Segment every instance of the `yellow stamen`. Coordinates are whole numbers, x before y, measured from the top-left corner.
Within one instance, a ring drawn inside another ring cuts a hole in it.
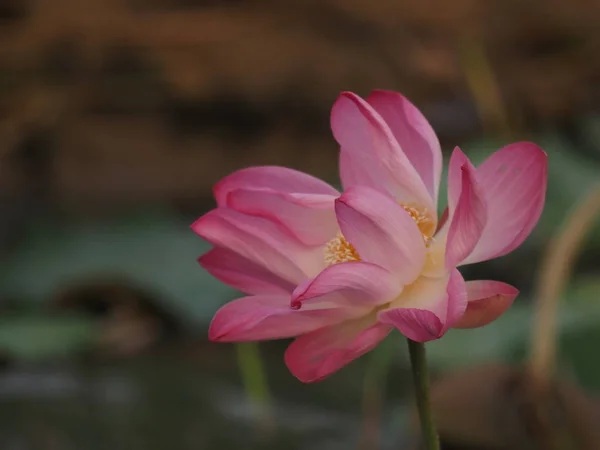
[[[325,245],[324,254],[325,263],[329,266],[335,264],[344,262],[357,261],[361,259],[356,250],[346,239],[340,232],[334,238]]]
[[[415,222],[420,230],[424,240],[427,245],[432,241],[435,230],[435,224],[432,218],[428,213],[427,208],[420,208],[414,205],[410,204],[401,204],[400,205],[411,217]]]
[[[360,261],[361,259],[357,251],[352,244],[348,242],[341,232],[337,232],[339,233],[325,245],[324,252],[324,259],[327,266],[345,262]],[[427,208],[420,208],[411,204],[399,204],[411,217],[415,222],[419,229],[427,246],[433,241],[433,236],[435,232],[435,224],[432,218],[428,213]]]

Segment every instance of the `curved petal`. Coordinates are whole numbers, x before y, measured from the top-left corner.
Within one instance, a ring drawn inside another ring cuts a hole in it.
[[[229,193],[234,190],[239,189],[260,189],[265,188],[288,193],[299,193],[329,195],[336,196],[340,194],[333,187],[321,180],[308,174],[284,167],[274,166],[258,166],[242,169],[237,171],[224,178],[215,185],[213,190],[218,206],[229,206],[227,200]]]
[[[460,167],[461,179],[460,193],[454,210],[450,212],[451,216],[446,244],[445,264],[447,268],[452,268],[469,256],[481,238],[487,219],[487,210],[484,196],[475,177],[474,169],[470,164],[466,163]]]
[[[476,170],[468,158],[459,147],[455,147],[450,158],[448,170],[448,209],[449,219],[456,208],[462,189],[462,167],[466,166],[476,172]]]
[[[436,134],[427,120],[419,110],[405,97],[397,92],[381,90],[375,90],[365,99],[375,109],[388,125],[400,147],[420,176],[433,201],[437,204],[437,198],[442,169],[442,154],[440,144]]]
[[[264,218],[249,216],[227,208],[216,208],[198,219],[192,226],[193,231],[203,238],[217,247],[225,248],[237,254],[281,278],[293,284],[297,284],[307,278],[316,275],[325,265],[321,248],[307,247],[286,233],[276,224]]]
[[[334,208],[334,202],[338,195],[318,194],[303,194],[279,192],[272,189],[236,189],[229,192],[228,205],[233,209],[248,214],[266,218],[280,224],[306,245],[322,245],[334,237],[338,229]]]
[[[423,277],[415,284],[406,288],[399,298],[392,303],[389,309],[383,310],[378,313],[378,319],[383,323],[395,326],[403,335],[412,340],[419,342],[424,342],[442,337],[463,315],[467,306],[467,294],[464,280],[458,271],[454,269],[449,276],[438,278],[429,278]]]
[[[389,302],[399,294],[402,288],[400,281],[388,271],[376,265],[359,261],[336,264],[325,269],[311,281],[298,286],[291,297],[292,305],[300,307],[307,304],[332,304],[351,307],[374,307]]]
[[[378,317],[381,323],[391,325],[395,327],[407,338],[417,342],[425,342],[437,339],[442,336],[443,324],[437,315],[430,311],[416,308],[396,308],[384,310],[378,313]]]
[[[332,109],[331,116],[331,126],[335,139],[339,143],[342,152],[349,152],[352,156],[348,161],[363,167],[356,170],[347,166],[341,166],[344,171],[351,169],[352,177],[341,172],[341,177],[345,188],[352,187],[346,183],[351,179],[355,183],[377,188],[381,188],[381,183],[377,181],[377,185],[367,184],[373,180],[382,180],[388,191],[400,202],[415,203],[425,207],[435,215],[436,210],[435,205],[421,178],[400,147],[389,127],[378,113],[365,101],[353,93],[345,92],[339,96]],[[364,181],[356,178],[356,173],[368,174]]]
[[[289,370],[301,381],[307,383],[319,381],[330,375],[357,358],[370,351],[389,334],[392,329],[390,325],[378,324],[373,316],[348,321],[303,335],[298,338],[288,347],[284,357]]]
[[[341,182],[345,189],[358,185],[368,186],[383,192],[388,192],[387,186],[383,178],[381,177],[379,165],[375,158],[369,153],[360,154],[354,153],[341,149],[339,156],[339,169]]]
[[[247,294],[271,294],[290,295],[297,286],[293,283],[280,277],[261,266],[247,259],[232,251],[225,248],[214,248],[202,256],[198,260],[201,266],[213,276],[224,283]]]
[[[492,155],[477,168],[477,177],[485,195],[488,211],[488,219],[479,242],[471,254],[462,264],[468,264],[503,256],[518,247],[533,230],[541,214],[545,200],[547,181],[547,156],[543,150],[533,143],[523,142],[506,146]]]
[[[474,328],[483,326],[495,320],[503,314],[513,303],[519,292],[516,288],[508,284],[496,281],[479,280],[475,281],[470,281],[466,283],[468,298],[468,303],[466,311],[462,317],[453,327],[456,328]]]
[[[463,316],[468,306],[468,293],[466,283],[460,272],[456,269],[453,269],[450,274],[450,278],[446,290],[448,297],[444,328],[443,331],[444,333],[454,326]]]
[[[358,186],[348,189],[336,202],[336,213],[341,230],[346,239],[355,247],[362,260],[381,266],[397,276],[402,283],[407,284],[415,280],[419,274],[425,262],[426,248],[423,238],[416,224],[408,213],[388,196],[370,188]]]
[[[344,311],[336,308],[322,309],[316,309],[306,308],[302,310],[295,310],[289,307],[289,296],[273,295],[262,295],[241,298],[228,303],[218,310],[210,325],[209,332],[209,339],[213,341],[226,342],[237,342],[276,339],[292,337],[343,321],[346,317]]]

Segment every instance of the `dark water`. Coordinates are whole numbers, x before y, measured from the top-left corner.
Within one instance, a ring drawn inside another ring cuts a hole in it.
[[[4,450],[44,450],[207,449],[335,449],[365,448],[362,406],[362,387],[365,369],[369,362],[367,358],[328,380],[314,385],[303,385],[288,374],[281,359],[281,345],[269,349],[268,373],[272,397],[270,419],[261,420],[261,410],[245,396],[232,353],[219,347],[219,354],[211,350],[191,357],[172,354],[151,355],[110,363],[62,364],[58,366],[13,367],[0,374],[0,447]],[[408,388],[406,374],[393,370],[386,384],[387,397],[383,401],[380,448],[400,448],[408,410],[402,398]]]

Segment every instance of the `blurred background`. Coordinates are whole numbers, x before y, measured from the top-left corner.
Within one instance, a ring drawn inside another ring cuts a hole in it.
[[[497,323],[475,331],[454,331],[428,347],[432,376],[440,384],[438,420],[449,449],[532,448],[528,414],[507,425],[499,418],[521,405],[521,397],[501,407],[473,403],[472,386],[492,384],[490,397],[506,397],[493,380],[533,359],[540,342],[559,340],[547,370],[565,379],[582,399],[582,415],[600,422],[600,405],[594,397],[600,388],[600,225],[586,226],[585,242],[567,265],[571,277],[557,296],[556,322],[542,322],[540,333],[531,336],[546,300],[536,287],[544,255],[575,207],[600,179],[600,2],[585,0],[413,0],[0,0],[0,448],[4,450],[187,449],[390,449],[415,447],[410,374],[403,340],[396,334],[375,351],[318,385],[303,385],[288,373],[281,358],[287,342],[238,345],[208,343],[205,332],[217,307],[240,295],[213,279],[198,266],[195,259],[209,248],[188,229],[193,220],[214,206],[211,185],[230,172],[249,165],[276,164],[299,169],[337,184],[337,148],[329,129],[329,109],[342,89],[366,96],[374,87],[402,91],[421,109],[439,134],[446,157],[457,144],[477,163],[505,143],[531,139],[548,151],[550,168],[547,205],[540,224],[524,246],[505,258],[464,269],[465,278],[496,279],[517,285],[522,293],[514,307]],[[446,375],[467,372],[445,386]],[[559,248],[552,258],[568,258]],[[508,433],[516,440],[509,445],[503,440]]]

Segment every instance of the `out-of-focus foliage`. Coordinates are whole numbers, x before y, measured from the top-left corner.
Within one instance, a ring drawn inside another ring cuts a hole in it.
[[[18,316],[10,315],[3,316],[0,320],[0,349],[2,355],[10,361],[15,359],[24,362],[44,362],[61,360],[82,354],[92,348],[98,339],[99,334],[98,325],[86,317],[61,316],[55,317],[39,315],[22,315]]]
[[[30,301],[40,306],[71,284],[95,279],[124,280],[147,288],[163,303],[163,307],[174,312],[181,320],[190,324],[205,323],[218,306],[233,297],[234,292],[202,270],[196,261],[199,255],[208,250],[208,245],[196,236],[189,228],[190,222],[166,211],[125,215],[118,219],[103,221],[74,221],[66,225],[48,217],[33,223],[17,252],[12,256],[0,274],[0,296],[18,298],[25,302]]]

